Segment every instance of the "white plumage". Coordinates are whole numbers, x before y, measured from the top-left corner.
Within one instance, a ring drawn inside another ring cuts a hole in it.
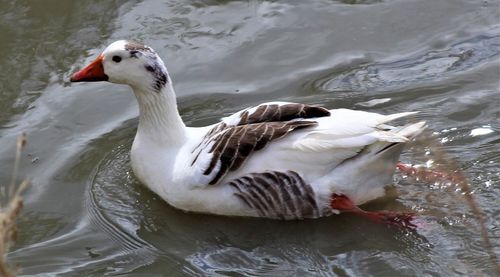
[[[225,215],[266,217],[288,219],[325,216],[337,211],[329,205],[333,194],[344,195],[359,205],[383,195],[385,185],[390,184],[395,167],[404,144],[417,135],[426,127],[424,121],[393,128],[388,123],[394,120],[415,114],[410,112],[387,115],[344,109],[327,110],[323,108],[287,102],[270,102],[246,109],[224,118],[220,122],[210,126],[198,128],[186,127],[178,114],[173,86],[163,63],[150,47],[134,42],[120,40],[110,45],[94,63],[73,76],[71,81],[89,81],[108,80],[112,82],[128,84],[132,87],[139,103],[140,117],[138,129],[131,152],[132,167],[139,180],[174,207],[188,211]],[[100,66],[101,71],[94,70]]]

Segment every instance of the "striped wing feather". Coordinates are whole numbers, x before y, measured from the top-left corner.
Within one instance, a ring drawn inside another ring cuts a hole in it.
[[[246,205],[255,210],[263,217],[287,220],[309,218],[315,218],[323,216],[331,210],[324,209],[318,204],[313,190],[309,184],[305,182],[299,174],[293,171],[280,172],[278,171],[269,171],[269,172],[249,174],[234,180],[228,184],[236,190],[236,194]]]
[[[286,104],[266,104],[260,105],[255,108],[245,110],[238,114],[240,119],[237,125],[241,125],[265,122],[287,121],[299,118],[314,118],[318,117],[329,116],[330,112],[326,109],[322,107],[293,103],[288,103]]]
[[[215,184],[230,171],[238,169],[249,156],[252,152],[260,150],[273,140],[283,137],[288,133],[294,130],[316,125],[315,121],[289,121],[285,122],[273,122],[255,123],[246,125],[234,126],[228,128],[213,137],[214,144],[208,152],[213,154],[209,167],[204,172],[205,175],[210,175],[215,168],[220,160],[220,166],[216,175],[208,184]]]
[[[301,104],[289,103],[279,103],[277,104],[263,104],[256,107],[244,110],[224,119],[210,130],[206,134],[198,146],[192,151],[194,158],[191,164],[193,166],[202,152],[211,154],[209,165],[203,172],[204,175],[212,175],[215,169],[217,172],[209,182],[211,185],[219,182],[228,172],[236,170],[250,157],[253,152],[260,150],[274,140],[283,137],[287,134],[295,130],[317,125],[316,121],[308,120],[299,120],[325,116],[329,116],[330,112],[325,108]]]

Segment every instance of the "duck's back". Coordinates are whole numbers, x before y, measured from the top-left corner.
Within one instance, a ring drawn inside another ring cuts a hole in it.
[[[384,187],[391,178],[404,142],[419,133],[425,124],[419,123],[398,128],[385,125],[385,122],[408,115],[409,113],[386,116],[372,113],[342,109],[332,110],[292,103],[268,103],[260,106],[244,110],[224,119],[219,123],[203,129],[192,129],[193,135],[198,137],[191,140],[183,150],[181,162],[185,178],[182,182],[188,190],[206,191],[219,190],[221,196],[236,198],[245,207],[259,211],[260,216],[283,218],[299,218],[324,216],[329,208],[329,200],[332,193],[346,194],[359,204],[381,196]],[[287,207],[283,201],[295,202],[295,208],[288,208],[281,212],[275,210]],[[222,197],[210,201],[224,201]],[[311,117],[312,112],[319,116]],[[214,203],[206,206],[218,205]]]

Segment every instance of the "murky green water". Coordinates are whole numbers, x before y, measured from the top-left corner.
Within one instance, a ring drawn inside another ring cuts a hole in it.
[[[335,108],[341,107],[386,113],[416,110],[440,139],[446,151],[455,157],[472,182],[477,201],[486,214],[487,224],[496,252],[500,252],[500,83],[500,1],[485,0],[261,1],[174,0],[162,1],[0,1],[0,183],[8,183],[12,166],[15,137],[21,132],[28,133],[29,145],[22,161],[22,176],[34,180],[27,193],[18,241],[9,257],[26,274],[93,276],[120,274],[163,276],[216,274],[229,275],[271,275],[380,276],[399,275],[440,276],[493,274],[492,266],[484,249],[471,212],[458,195],[439,187],[395,176],[396,193],[369,206],[373,209],[413,210],[421,213],[427,225],[415,231],[400,230],[344,215],[317,220],[294,222],[230,218],[184,213],[171,208],[138,183],[131,172],[128,154],[137,123],[137,106],[129,88],[105,83],[68,84],[70,74],[91,60],[111,41],[126,38],[139,39],[154,47],[165,60],[177,90],[182,116],[189,125],[198,126],[216,122],[219,118],[250,105],[273,100],[297,101]],[[407,161],[425,156],[423,147],[412,147],[402,158]]]

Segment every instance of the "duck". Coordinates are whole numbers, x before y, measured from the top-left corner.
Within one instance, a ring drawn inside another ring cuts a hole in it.
[[[346,212],[360,214],[376,221],[409,223],[408,213],[393,211],[365,211],[359,206],[385,196],[386,187],[392,185],[393,177],[400,155],[406,144],[420,134],[426,127],[425,121],[407,123],[393,126],[390,122],[415,114],[415,112],[404,112],[386,115],[370,112],[340,108],[328,109],[322,106],[280,101],[269,102],[246,108],[223,118],[211,125],[202,127],[187,127],[179,114],[173,83],[165,64],[153,48],[135,40],[120,40],[110,44],[94,61],[71,76],[70,82],[92,82],[103,81],[130,86],[137,100],[139,111],[139,122],[130,152],[131,167],[138,180],[170,205],[182,211],[226,216],[255,217],[285,220],[313,219]]]

